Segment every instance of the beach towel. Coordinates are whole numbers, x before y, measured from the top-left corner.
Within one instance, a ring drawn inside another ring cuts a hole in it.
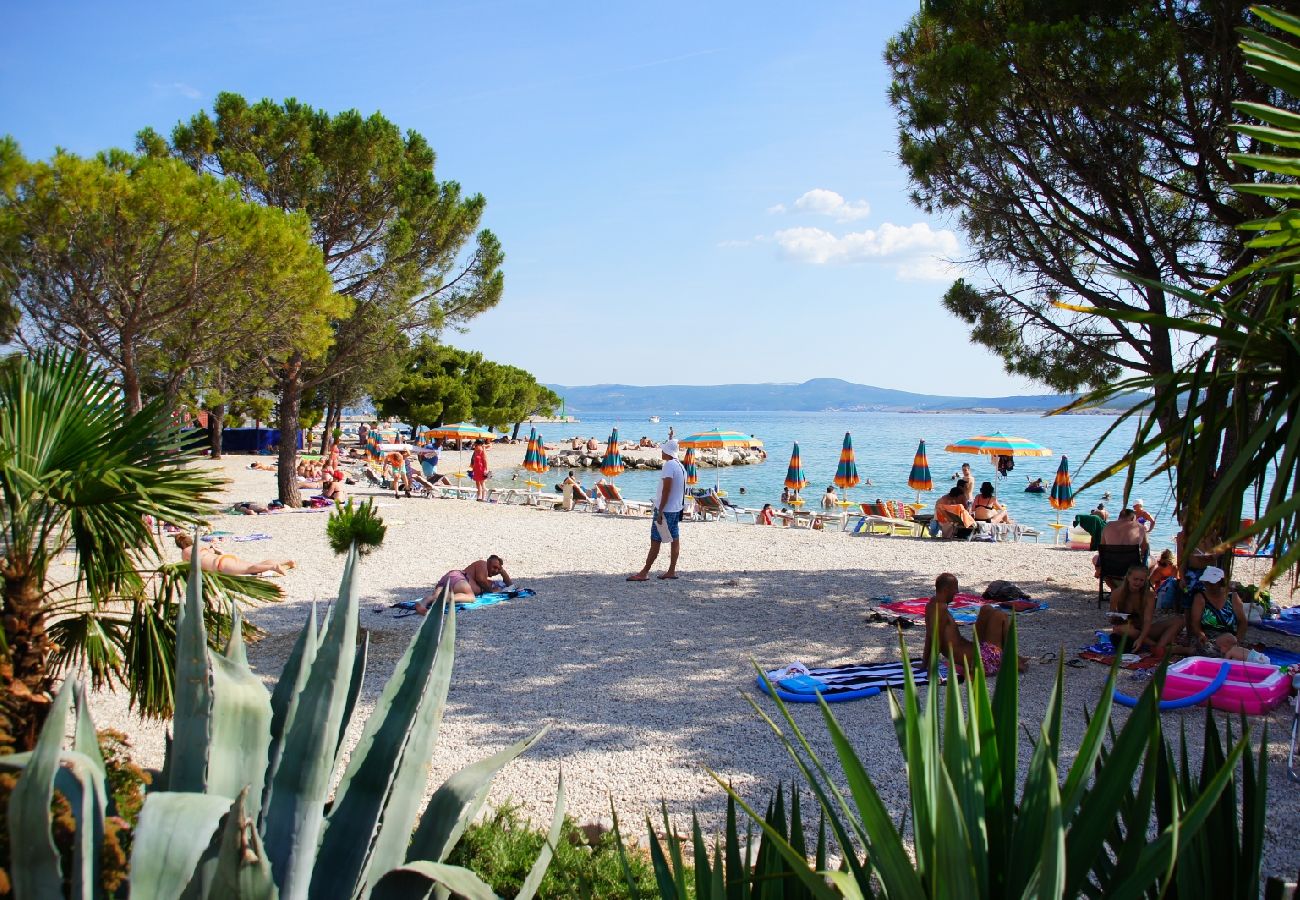
[[[1120,668],[1128,670],[1143,670],[1156,668],[1161,663],[1161,658],[1150,654],[1140,656],[1137,660],[1121,664]],[[1114,653],[1103,653],[1089,648],[1079,652],[1079,658],[1098,663],[1108,667],[1114,663]]]
[[[1001,601],[989,601],[977,595],[966,593],[959,593],[949,605],[949,612],[958,624],[972,624],[977,620],[980,608],[986,605],[993,605],[1010,612],[1025,613],[1049,608],[1047,603],[1029,600]],[[918,598],[914,599],[881,603],[880,608],[893,612],[900,616],[920,621],[924,620],[925,608],[929,598]]]
[[[1261,652],[1268,657],[1271,664],[1284,668],[1294,666],[1300,666],[1300,653],[1273,647],[1265,647]]]
[[[496,592],[491,592],[480,595],[472,602],[459,602],[455,604],[457,611],[474,610],[495,605],[514,599],[521,599],[536,596],[536,590],[525,588],[519,588]],[[416,613],[418,601],[413,600],[395,602],[391,607],[400,611],[395,618],[402,618]]]
[[[233,542],[252,542],[272,539],[271,535],[263,533],[253,533],[248,535],[234,536],[232,539]]]
[[[1300,636],[1300,619],[1284,617],[1280,619],[1265,619],[1258,622],[1252,622],[1251,626],[1279,633],[1295,636]]]
[[[768,673],[778,697],[786,702],[815,703],[819,695],[829,703],[841,702],[875,696],[885,687],[900,687],[906,682],[903,662],[893,662],[847,664],[831,667],[809,668],[797,663],[774,670]],[[923,662],[912,661],[913,678],[918,686],[928,683],[928,670]],[[756,685],[766,693],[768,689],[762,678],[756,676]],[[946,667],[939,666],[941,684],[945,676]]]

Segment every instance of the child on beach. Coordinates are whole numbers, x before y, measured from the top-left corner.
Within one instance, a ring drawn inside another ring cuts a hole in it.
[[[952,657],[959,672],[974,661],[976,645],[962,635],[948,608],[958,592],[959,584],[956,576],[950,573],[942,573],[936,580],[934,597],[927,603],[925,615],[926,630],[923,654],[927,664],[936,652],[943,660]],[[982,606],[974,627],[979,641],[979,652],[987,675],[996,675],[1002,663],[1003,648],[1011,623],[1007,614],[991,605]],[[1019,671],[1025,671],[1028,661],[1026,657],[1018,657]]]
[[[1156,617],[1156,597],[1146,569],[1140,565],[1132,565],[1122,581],[1111,593],[1109,613],[1112,623],[1112,642],[1117,643],[1120,638],[1127,640],[1133,652],[1139,652],[1145,647],[1149,647],[1159,655],[1163,655],[1164,649],[1183,627],[1182,615]]]

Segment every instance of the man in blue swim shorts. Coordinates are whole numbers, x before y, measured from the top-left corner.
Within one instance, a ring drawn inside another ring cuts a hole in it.
[[[666,542],[670,543],[670,561],[668,569],[660,575],[660,579],[677,579],[676,569],[680,550],[680,523],[684,504],[686,475],[684,467],[677,459],[678,444],[674,439],[663,442],[660,448],[664,462],[659,495],[656,499],[651,530],[651,545],[643,568],[637,573],[628,577],[628,581],[643,582],[649,580],[649,572],[659,553],[661,545]]]

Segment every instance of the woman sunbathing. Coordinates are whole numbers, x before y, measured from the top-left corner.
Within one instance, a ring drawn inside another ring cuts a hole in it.
[[[1012,522],[1009,516],[1006,506],[997,501],[994,488],[991,482],[986,481],[981,486],[979,494],[972,500],[971,514],[975,521],[995,524]]]
[[[1122,583],[1112,591],[1110,601],[1110,615],[1113,625],[1112,632],[1113,638],[1125,638],[1134,652],[1139,652],[1147,645],[1160,656],[1168,644],[1183,628],[1184,622],[1182,616],[1168,616],[1156,617],[1156,597],[1146,569],[1140,565],[1133,565],[1129,569]]]
[[[230,575],[257,575],[267,572],[272,572],[282,575],[297,565],[293,560],[277,560],[269,559],[254,563],[247,562],[231,554],[224,554],[212,547],[199,547],[199,561],[201,570]],[[173,539],[181,550],[181,556],[184,561],[190,561],[193,553],[193,539],[189,534],[179,533]]]

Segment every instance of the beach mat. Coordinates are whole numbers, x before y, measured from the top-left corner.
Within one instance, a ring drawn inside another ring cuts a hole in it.
[[[1274,665],[1284,668],[1292,666],[1300,666],[1300,652],[1296,652],[1279,648],[1266,646],[1261,652],[1269,658],[1270,662]]]
[[[1267,619],[1250,623],[1251,627],[1260,628],[1266,630],[1293,636],[1300,636],[1300,619],[1294,618],[1284,618],[1280,619]]]
[[[496,605],[515,599],[521,599],[536,596],[536,590],[525,588],[504,591],[487,593],[480,595],[472,602],[456,602],[455,607],[458,612],[474,610]],[[416,614],[418,601],[413,600],[395,602],[390,608],[400,610],[396,618],[402,618],[407,615]]]
[[[1132,671],[1155,669],[1160,663],[1162,658],[1147,654],[1133,662],[1121,664],[1120,668]],[[1108,667],[1114,663],[1114,654],[1107,654],[1091,650],[1083,650],[1078,654],[1079,658],[1101,664]]]
[[[845,664],[831,667],[811,668],[797,674],[787,674],[787,669],[774,670],[768,674],[777,696],[785,702],[815,703],[819,696],[828,703],[841,702],[875,696],[885,687],[902,687],[906,676],[903,662]],[[912,671],[917,686],[928,684],[928,672],[924,662],[912,661]],[[765,693],[770,692],[762,677],[756,676],[756,685]],[[945,669],[941,665],[940,675],[942,681]]]
[[[1029,600],[1017,601],[995,601],[985,600],[982,596],[966,593],[959,593],[949,605],[949,612],[958,624],[973,624],[977,618],[981,607],[992,604],[1002,609],[1019,613],[1030,612],[1049,608],[1046,603]],[[880,603],[880,609],[889,611],[901,616],[920,621],[924,619],[925,608],[930,598],[917,598],[913,599]]]

